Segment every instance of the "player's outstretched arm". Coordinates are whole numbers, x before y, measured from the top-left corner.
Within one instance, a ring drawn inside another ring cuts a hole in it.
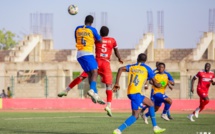
[[[196,78],[197,80],[196,76],[194,76],[191,81],[191,92],[194,93],[194,85]]]
[[[117,57],[119,62],[122,64],[123,64],[123,62],[119,53],[118,48],[114,48],[114,52],[116,57]]]
[[[169,84],[173,86],[174,86],[175,82],[174,84],[174,81],[170,81],[169,79],[168,84],[169,86]]]
[[[211,81],[212,85],[215,85],[215,79],[214,77]]]
[[[116,80],[115,84],[114,85],[112,90],[114,91],[112,92],[117,92],[120,88],[119,83],[120,77],[122,72],[126,72],[126,67],[125,66],[120,68],[119,68],[117,73]]]
[[[174,90],[173,89],[172,85],[168,83],[168,86],[170,90]]]

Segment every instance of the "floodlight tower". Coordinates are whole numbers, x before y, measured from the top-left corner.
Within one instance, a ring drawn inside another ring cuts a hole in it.
[[[148,30],[147,28],[148,32],[147,30],[148,33],[153,33],[153,15],[152,11],[147,11],[147,16]]]
[[[209,27],[208,31],[211,32],[215,32],[215,9],[209,9]]]
[[[30,27],[31,33],[36,34],[41,34],[43,37],[43,39],[52,39],[53,37],[53,14],[49,13],[31,13],[30,16]]]
[[[164,48],[164,12],[162,11],[158,11],[157,14],[157,19],[158,33],[157,44],[157,48],[162,49]]]
[[[107,12],[101,12],[101,25],[104,26],[108,26],[108,16]]]

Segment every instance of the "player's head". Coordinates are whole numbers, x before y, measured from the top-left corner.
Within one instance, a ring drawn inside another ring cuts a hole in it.
[[[156,63],[156,67],[158,70],[158,66],[160,62],[158,60]]]
[[[205,66],[205,71],[208,72],[210,71],[211,65],[210,63],[206,63]]]
[[[94,19],[92,15],[88,15],[87,17],[86,15],[85,21],[85,25],[91,25],[92,24]]]
[[[100,35],[103,37],[108,36],[109,32],[109,28],[105,26],[102,26],[100,30]]]
[[[161,73],[163,73],[165,69],[165,63],[161,62],[159,62],[158,67],[158,71]]]
[[[141,53],[138,55],[137,62],[144,62],[142,63],[146,62],[147,59],[147,55],[143,53]]]

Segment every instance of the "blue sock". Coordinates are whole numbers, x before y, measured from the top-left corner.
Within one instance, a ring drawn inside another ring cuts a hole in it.
[[[95,81],[91,81],[90,84],[90,89],[91,89],[95,92],[93,93],[97,93],[96,84],[96,82]]]
[[[163,109],[163,114],[167,114],[167,112],[168,112],[171,105],[169,103],[165,102],[164,111]]]
[[[154,106],[150,106],[152,107],[149,107],[149,112],[151,119],[153,127],[156,126],[157,126],[155,115],[155,113]]]
[[[122,125],[117,128],[121,131],[121,132],[125,129],[130,126],[134,123],[135,123],[136,119],[136,117],[132,115],[133,116],[131,116],[127,119],[126,120]]]
[[[172,115],[170,115],[170,109],[169,111],[168,109],[167,114],[168,117]]]

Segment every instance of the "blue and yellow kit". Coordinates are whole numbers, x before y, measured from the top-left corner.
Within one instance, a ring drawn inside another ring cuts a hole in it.
[[[159,88],[158,88],[154,86],[152,87],[154,90],[154,94],[158,93],[165,94],[165,91],[168,84],[169,80],[172,81],[174,81],[172,77],[169,73],[165,71],[166,72],[162,73],[156,72],[155,74],[155,78],[156,82],[161,84],[162,86]]]
[[[95,28],[90,26],[82,25],[83,26],[78,26],[75,31],[76,47],[78,50],[79,51],[83,51],[92,53],[94,48],[95,40],[99,41],[100,39],[101,41],[101,36],[100,36]]]
[[[139,64],[137,63],[132,65],[128,65],[126,66],[126,70],[128,73],[128,80],[129,84],[128,87],[127,94],[133,94],[140,93],[141,95],[141,90],[143,85],[146,80],[152,80],[150,79],[154,78],[154,74],[151,68],[143,63]]]

